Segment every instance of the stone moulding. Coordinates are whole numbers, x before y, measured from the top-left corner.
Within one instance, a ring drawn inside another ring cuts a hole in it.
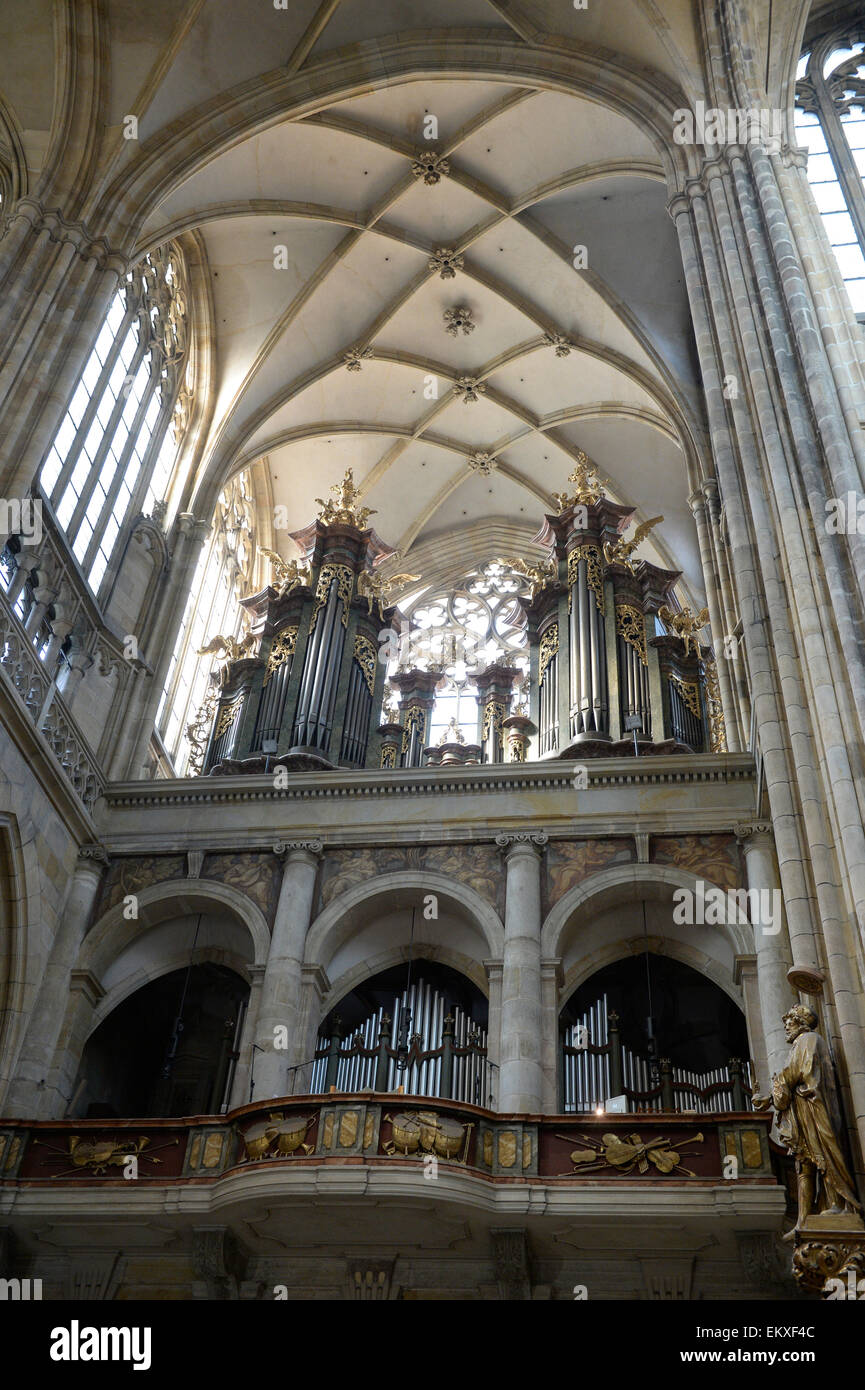
[[[327,774],[327,781],[299,772],[286,788],[276,789],[268,776],[236,776],[229,779],[165,779],[159,782],[114,783],[105,789],[104,798],[108,809],[135,806],[173,806],[220,803],[308,801],[318,799],[343,799],[488,793],[549,789],[573,792],[573,770],[569,762],[542,763],[465,768],[464,775],[450,768],[445,778],[438,769],[366,769],[353,772],[339,769]],[[588,768],[589,787],[692,785],[754,781],[755,769],[751,754],[700,755],[646,759],[642,766],[623,766],[621,760],[594,759]]]

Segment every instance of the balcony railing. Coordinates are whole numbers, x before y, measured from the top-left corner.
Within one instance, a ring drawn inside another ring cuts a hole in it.
[[[87,810],[91,812],[103,789],[104,779],[96,759],[57,692],[55,683],[43,666],[33,642],[9,604],[5,595],[0,589],[0,678],[6,681],[22,704],[34,726],[46,740],[64,773]]]
[[[247,1178],[255,1172],[299,1172],[341,1160],[374,1168],[410,1165],[434,1158],[456,1175],[463,1170],[480,1179],[508,1178],[566,1188],[588,1184],[594,1187],[637,1183],[648,1188],[726,1183],[725,1158],[737,1158],[737,1189],[744,1185],[777,1185],[769,1143],[771,1114],[685,1115],[532,1116],[501,1114],[480,1107],[430,1097],[374,1093],[294,1096],[250,1105],[224,1115],[158,1120],[0,1121],[0,1186],[26,1186],[29,1201],[40,1187],[108,1185],[128,1190],[130,1172],[145,1186],[174,1186],[189,1180],[226,1180],[232,1172]]]

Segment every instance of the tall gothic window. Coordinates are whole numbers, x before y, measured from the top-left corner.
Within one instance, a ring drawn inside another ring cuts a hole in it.
[[[168,487],[188,392],[187,310],[182,257],[174,246],[168,245],[150,254],[127,276],[125,284],[118,289],[41,470],[39,482],[94,593],[98,593],[127,520],[162,500]]]
[[[821,39],[801,58],[797,74],[795,124],[798,142],[809,149],[808,178],[856,314],[865,314],[865,113],[865,21],[833,32]]]
[[[496,660],[506,661],[526,676],[529,666],[524,612],[516,598],[529,593],[527,579],[497,561],[471,572],[457,591],[423,594],[411,608],[405,606],[411,625],[398,664],[401,668],[441,669],[442,675],[431,716],[428,741],[431,745],[439,742],[449,728],[458,728],[467,743],[477,741],[477,691],[471,676]]]
[[[205,710],[216,689],[217,655],[200,656],[200,649],[216,636],[239,636],[244,614],[239,600],[251,590],[256,550],[254,523],[254,502],[248,472],[237,473],[219,497],[212,528],[200,554],[157,717],[157,727],[178,776],[198,770],[200,749],[193,730],[200,711]],[[205,714],[200,721],[200,728],[210,727]]]

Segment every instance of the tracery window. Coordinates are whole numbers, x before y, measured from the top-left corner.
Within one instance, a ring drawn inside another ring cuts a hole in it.
[[[855,311],[865,315],[865,125],[865,21],[822,37],[801,59],[797,71],[795,125],[798,142],[809,149],[808,178]]]
[[[179,250],[171,244],[149,254],[128,276],[115,295],[41,470],[38,483],[51,505],[93,592],[98,595],[126,522],[146,508],[150,511],[165,498],[184,414],[178,408],[191,380],[184,265]]]
[[[244,614],[239,600],[251,590],[256,550],[253,495],[248,471],[235,475],[219,497],[211,532],[201,551],[157,715],[157,727],[178,776],[186,775],[195,749],[186,732],[207,697],[217,665],[217,656],[199,656],[199,651],[214,635],[239,636]]]
[[[398,663],[401,668],[442,669],[442,680],[430,720],[428,743],[434,746],[441,738],[453,719],[467,743],[477,741],[477,693],[471,675],[499,658],[527,675],[529,666],[525,613],[516,599],[530,591],[526,579],[502,563],[494,562],[469,572],[461,589],[423,594],[410,609],[406,606],[411,626]]]

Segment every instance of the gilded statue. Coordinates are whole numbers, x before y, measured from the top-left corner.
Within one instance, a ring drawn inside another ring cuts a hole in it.
[[[499,558],[496,563],[506,566],[517,573],[524,575],[531,583],[531,598],[534,599],[538,593],[550,583],[554,583],[557,577],[557,568],[556,561],[551,558],[543,560],[536,564],[530,564],[519,558],[513,558],[509,559]]]
[[[796,1163],[798,1207],[796,1229],[802,1229],[809,1217],[845,1216],[857,1227],[862,1209],[840,1145],[842,1123],[835,1082],[833,1063],[826,1042],[817,1030],[818,1018],[812,1009],[799,1003],[782,1016],[786,1038],[791,1045],[786,1064],[772,1079],[771,1096],[752,1095],[755,1110],[775,1109],[779,1134]]]
[[[359,596],[367,598],[369,615],[373,610],[373,603],[377,600],[380,613],[393,597],[397,597],[408,585],[420,579],[419,575],[406,573],[384,576],[374,571],[364,570],[358,575],[357,588]]]
[[[363,530],[369,516],[375,514],[375,510],[367,507],[359,508],[357,504],[361,490],[354,485],[352,468],[348,468],[342,483],[332,485],[331,492],[335,494],[336,500],[316,498],[316,503],[321,507],[320,520],[327,525],[336,523],[350,525]]]
[[[622,535],[614,542],[604,542],[604,554],[608,564],[617,563],[625,564],[633,573],[634,563],[630,557],[643,540],[648,536],[655,526],[664,521],[664,515],[659,515],[637,526],[631,538],[627,541]]]
[[[308,587],[311,582],[311,570],[308,563],[293,559],[287,562],[275,552],[265,547],[259,547],[260,552],[270,560],[272,567],[272,582],[279,598],[285,597],[297,587],[302,586]]]
[[[221,653],[219,659],[226,662],[232,662],[242,659],[248,655],[255,644],[257,639],[254,634],[247,632],[243,638],[239,639],[232,636],[218,635],[214,637],[203,647],[197,650],[198,655],[205,655]]]
[[[658,609],[659,616],[666,625],[671,628],[683,640],[685,656],[692,650],[694,655],[699,658],[700,654],[699,633],[709,622],[709,611],[707,607],[703,609],[695,616],[690,607],[684,607],[675,614],[668,606],[664,605]]]
[[[568,480],[575,485],[574,493],[554,493],[552,496],[560,512],[579,504],[586,505],[597,503],[604,495],[604,488],[609,481],[599,478],[596,465],[591,463],[584,451],[580,450],[577,454],[577,460]]]

